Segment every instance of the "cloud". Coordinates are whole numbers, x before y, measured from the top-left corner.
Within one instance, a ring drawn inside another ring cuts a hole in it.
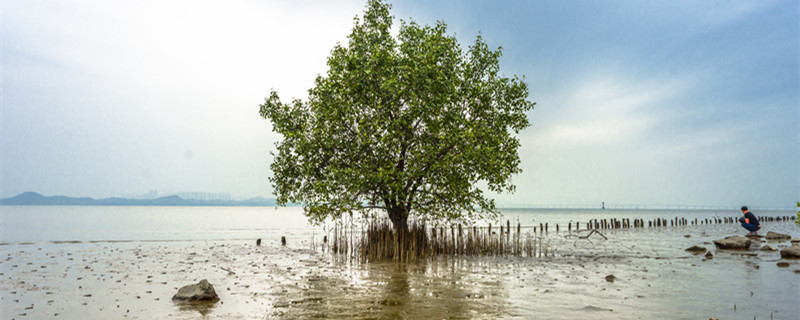
[[[657,80],[648,82],[628,76],[622,76],[614,74],[601,74],[579,82],[576,86],[558,93],[549,101],[541,104],[534,114],[535,123],[542,123],[541,128],[530,132],[535,135],[535,140],[547,148],[571,148],[575,145],[592,144],[596,145],[627,144],[647,136],[647,131],[655,125],[670,120],[664,118],[665,101],[681,95],[695,82],[692,76],[685,76],[661,81]]]

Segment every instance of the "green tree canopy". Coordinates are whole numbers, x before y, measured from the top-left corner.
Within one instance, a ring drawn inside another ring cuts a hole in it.
[[[494,192],[515,191],[510,177],[520,172],[517,133],[530,125],[526,114],[535,104],[528,100],[527,83],[517,77],[509,78],[499,74],[499,59],[502,49],[490,50],[480,35],[464,53],[453,35],[448,35],[443,21],[431,26],[402,22],[396,39],[390,32],[393,21],[388,4],[378,0],[370,0],[362,20],[357,18],[346,46],[339,44],[334,47],[327,62],[329,69],[326,74],[317,77],[307,101],[295,100],[284,104],[274,90],[260,107],[260,113],[284,139],[276,144],[271,180],[279,204],[304,203],[307,216],[313,223],[366,209],[384,209],[396,228],[407,229],[408,216],[427,217],[437,220],[488,218],[497,215],[495,204],[478,185],[482,185]]]

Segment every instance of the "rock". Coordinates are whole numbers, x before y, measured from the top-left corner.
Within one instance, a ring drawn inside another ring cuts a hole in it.
[[[760,239],[765,237],[763,235],[755,234],[748,234],[744,236],[751,239]]]
[[[731,236],[724,239],[716,240],[713,241],[717,248],[722,249],[749,249],[751,242],[751,240],[744,237],[738,236]]]
[[[785,248],[780,251],[781,257],[783,259],[800,259],[800,246],[798,245],[795,245]]]
[[[685,250],[694,254],[701,254],[706,252],[708,250],[704,247],[698,246],[695,245]]]
[[[769,245],[765,245],[759,250],[766,251],[777,251],[778,249],[770,247]]]
[[[202,301],[215,302],[219,300],[219,299],[214,289],[210,283],[206,279],[202,279],[199,283],[185,286],[180,288],[176,294],[172,298],[172,300],[189,301],[189,302]]]
[[[796,246],[800,245],[800,239],[792,239],[791,242],[792,246]]]
[[[787,234],[783,234],[775,232],[769,231],[768,231],[766,235],[766,239],[769,240],[788,240],[792,237]]]
[[[708,259],[713,259],[713,255],[710,251],[708,252],[707,252],[705,256],[707,260]]]
[[[597,307],[589,305],[589,306],[584,307],[584,310],[591,311],[609,311],[613,312],[613,310],[611,309]]]
[[[781,268],[785,268],[790,266],[790,264],[786,262],[779,262],[778,261],[777,266]]]
[[[609,275],[605,277],[605,280],[608,282],[614,282],[614,281],[616,277],[612,274],[613,275]]]

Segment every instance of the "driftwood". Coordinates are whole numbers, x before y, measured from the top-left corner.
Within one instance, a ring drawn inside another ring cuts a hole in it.
[[[234,273],[232,270],[219,266],[219,268],[229,273],[229,275],[235,275],[235,271]]]
[[[584,236],[574,235],[566,235],[568,236],[572,236],[577,237],[580,239],[585,239],[589,240],[589,237],[594,234],[597,234],[603,238],[603,239],[607,240],[609,239],[600,232],[595,229],[591,229],[589,233],[588,234]]]
[[[586,239],[588,239],[591,235],[596,233],[602,237],[606,240],[608,240],[608,238],[598,231],[593,229],[587,236],[579,236],[579,238]]]

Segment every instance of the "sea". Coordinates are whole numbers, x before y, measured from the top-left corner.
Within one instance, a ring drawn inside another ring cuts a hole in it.
[[[0,242],[75,241],[153,241],[176,240],[236,240],[278,237],[308,237],[324,233],[332,227],[332,222],[315,225],[310,225],[301,207],[210,207],[154,206],[0,206]],[[504,224],[526,227],[537,227],[541,224],[546,224],[554,231],[557,224],[563,229],[572,224],[581,224],[585,229],[585,223],[593,219],[601,220],[606,219],[642,219],[645,223],[659,219],[672,220],[679,218],[701,222],[707,219],[737,218],[742,214],[737,210],[711,209],[663,209],[657,210],[637,209],[541,209],[514,208],[510,209],[500,209],[501,215],[494,220],[481,220],[473,223],[480,226]],[[773,217],[793,216],[795,212],[784,210],[754,211],[758,216]]]

